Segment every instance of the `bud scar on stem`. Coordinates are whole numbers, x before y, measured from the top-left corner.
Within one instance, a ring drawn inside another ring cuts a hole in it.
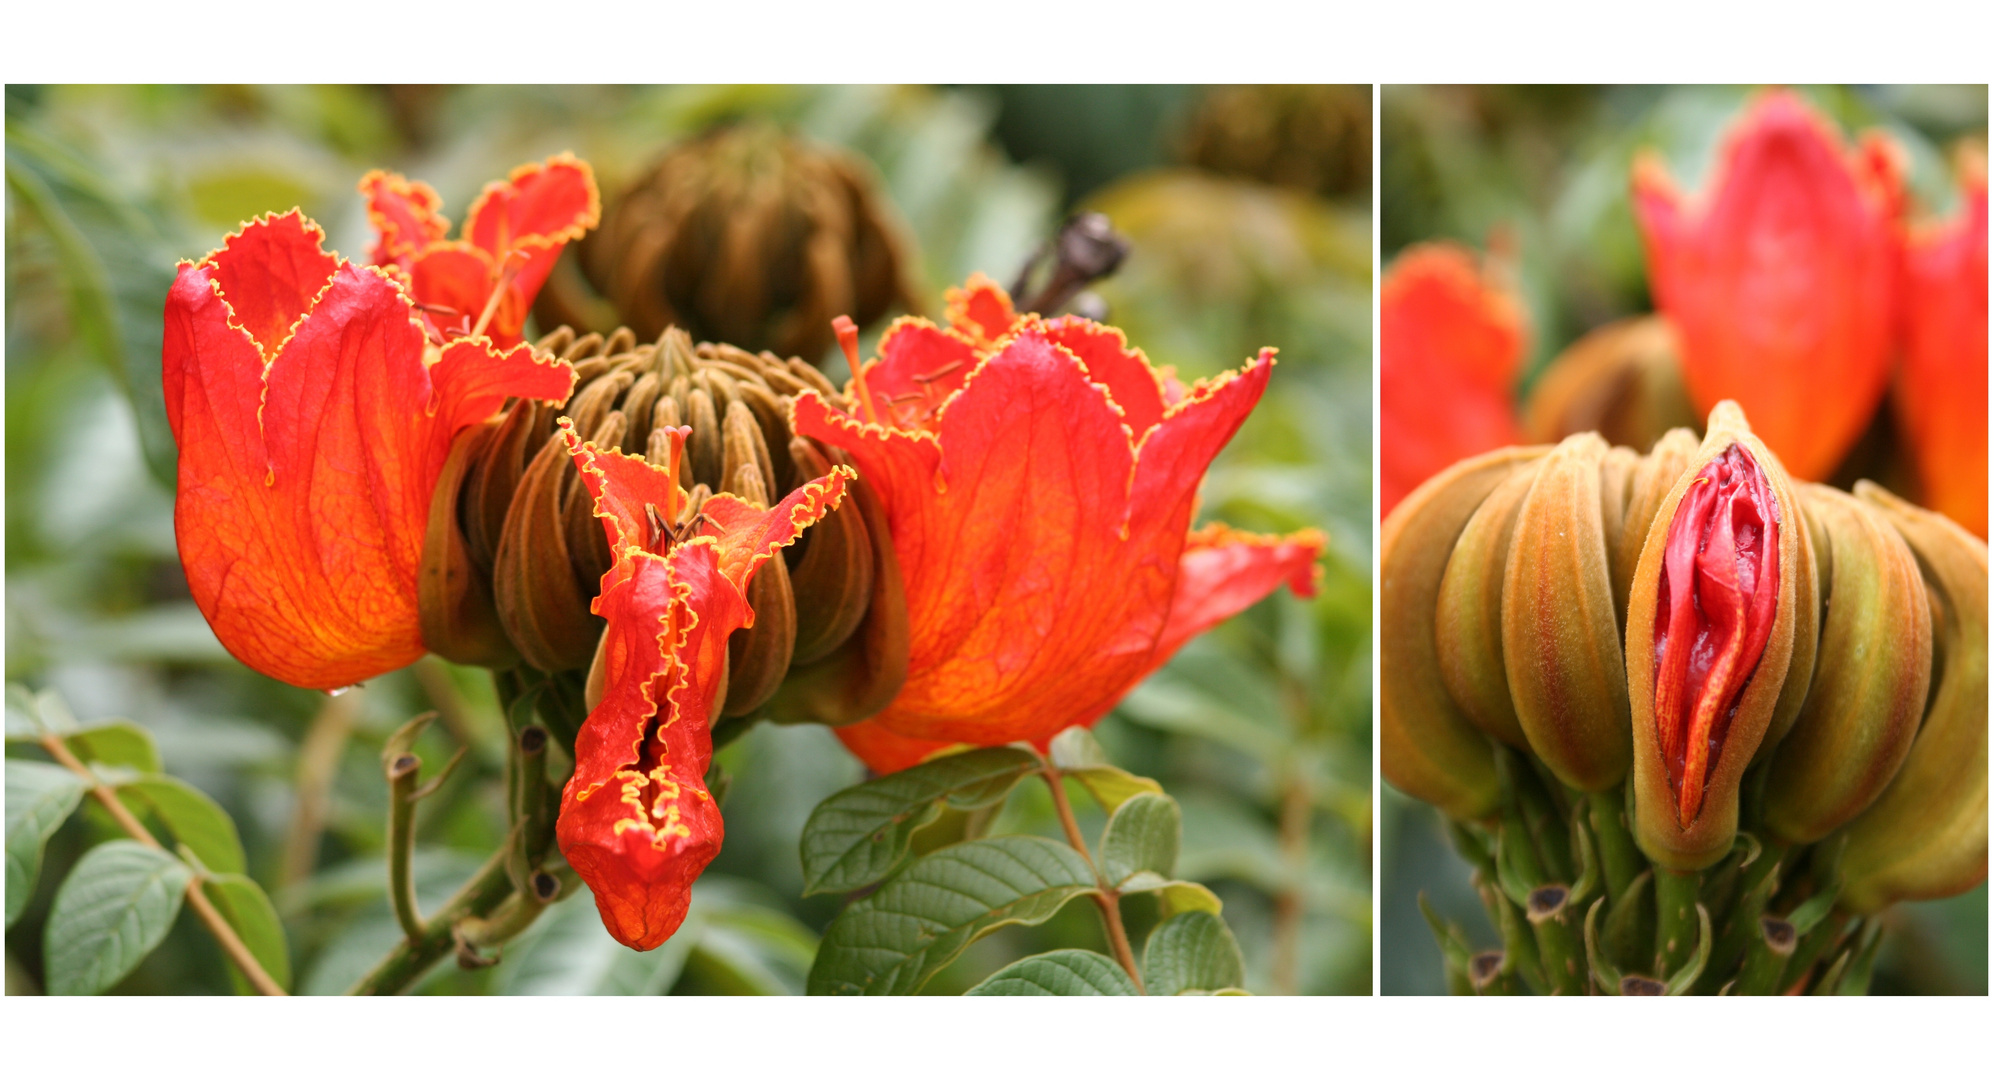
[[[1771,485],[1751,456],[1737,443],[1703,467],[1677,509],[1668,532],[1653,638],[1657,669],[1655,704],[1658,744],[1676,800],[1680,827],[1688,828],[1699,815],[1708,782],[1744,690],[1766,646],[1776,618],[1780,581],[1779,545],[1780,515]]]

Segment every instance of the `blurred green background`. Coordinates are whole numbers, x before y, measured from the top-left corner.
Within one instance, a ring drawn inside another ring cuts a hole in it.
[[[1639,148],[1655,148],[1683,190],[1700,191],[1723,132],[1752,91],[1746,87],[1386,86],[1381,91],[1381,244],[1383,267],[1410,243],[1437,238],[1510,250],[1531,329],[1521,394],[1557,353],[1588,330],[1618,317],[1651,311],[1640,235],[1627,198],[1631,162]],[[1415,903],[1424,890],[1439,913],[1478,934],[1479,948],[1498,940],[1469,884],[1469,868],[1451,851],[1435,810],[1381,785],[1381,993],[1431,994],[1444,992],[1442,957]],[[1953,213],[1957,199],[1947,152],[1958,138],[1987,139],[1988,94],[1985,86],[1798,87],[1850,137],[1869,128],[1884,129],[1903,147],[1914,206],[1931,213]],[[1901,906],[1889,916],[1890,930],[1873,984],[1874,993],[1987,993],[1988,884],[1946,901]]]
[[[173,547],[172,459],[159,388],[160,311],[178,259],[201,257],[247,217],[300,205],[347,257],[363,257],[372,235],[354,184],[367,168],[388,167],[434,184],[455,221],[484,182],[564,148],[592,161],[607,199],[667,146],[718,123],[756,115],[869,159],[921,253],[917,276],[935,316],[944,287],[979,269],[1004,283],[1072,208],[1104,209],[1135,246],[1121,273],[1095,289],[1133,342],[1186,377],[1216,374],[1271,344],[1283,350],[1270,393],[1210,473],[1202,515],[1265,532],[1317,526],[1331,537],[1318,599],[1272,598],[1191,645],[1096,729],[1117,763],[1160,780],[1186,807],[1182,872],[1221,894],[1257,992],[1364,993],[1371,990],[1370,94],[1366,89],[1228,91],[1180,87],[848,88],[768,87],[7,87],[6,678],[61,693],[81,720],[127,716],[157,736],[166,769],[216,798],[238,822],[255,876],[283,913],[299,992],[340,992],[399,936],[384,897],[382,740],[416,711],[443,711],[417,750],[430,763],[469,743],[469,761],[420,812],[415,867],[424,910],[434,909],[500,842],[504,727],[485,673],[429,659],[336,699],[282,685],[245,670],[222,650],[189,598]],[[731,775],[725,849],[700,882],[686,927],[659,951],[632,954],[606,936],[586,898],[562,903],[484,972],[439,965],[421,989],[457,993],[797,993],[837,898],[801,899],[797,833],[814,804],[864,775],[824,729],[761,726],[718,755]],[[90,805],[52,839],[33,900],[6,937],[7,991],[36,992],[41,980],[41,931],[56,884],[84,850],[116,829]],[[1006,929],[973,947],[930,991],[959,992],[1012,958],[1061,946],[1103,947],[1096,915],[1077,903],[1042,927]],[[228,993],[224,960],[186,911],[165,943],[116,988],[131,993]],[[1025,785],[995,827],[1059,835],[1043,789]]]

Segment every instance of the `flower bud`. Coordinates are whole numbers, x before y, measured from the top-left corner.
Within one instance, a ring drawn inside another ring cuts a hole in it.
[[[1795,592],[1806,579],[1801,570],[1800,513],[1783,467],[1751,433],[1737,405],[1724,401],[1712,411],[1705,441],[1654,517],[1632,579],[1626,654],[1634,754],[1635,836],[1652,862],[1676,871],[1703,869],[1728,851],[1737,830],[1740,778],[1762,741],[1790,671],[1797,611]]]
[[[818,361],[833,344],[830,321],[843,313],[868,326],[897,306],[917,307],[905,278],[912,266],[907,241],[870,165],[848,153],[805,143],[767,124],[749,123],[719,129],[671,149],[609,203],[601,228],[577,250],[581,273],[557,274],[543,294],[542,322],[583,325],[608,303],[618,319],[649,338],[676,324],[696,337]]]
[[[1436,608],[1436,649],[1443,682],[1466,717],[1486,734],[1520,750],[1530,749],[1519,723],[1505,671],[1501,611],[1506,561],[1515,534],[1518,512],[1539,471],[1541,461],[1514,470],[1474,512],[1450,552]]]
[[[1827,596],[1814,676],[1796,725],[1773,754],[1766,792],[1765,827],[1776,839],[1791,843],[1815,843],[1856,816],[1882,792],[1904,761],[1921,723],[1932,667],[1932,625],[1921,573],[1908,546],[1882,513],[1844,492],[1812,483],[1799,488],[1804,512],[1820,525],[1829,546]]]
[[[1700,439],[1687,428],[1674,428],[1659,438],[1648,453],[1639,459],[1629,478],[1629,489],[1624,506],[1622,529],[1611,553],[1611,573],[1617,608],[1626,620],[1632,580],[1657,512],[1698,451]]]
[[[1862,480],[1855,495],[1886,518],[1908,544],[1926,582],[1937,628],[1933,651],[1934,672],[1926,716],[1905,761],[1878,799],[1849,825],[1842,867],[1847,881],[1839,903],[1859,913],[1873,913],[1894,902],[1938,898],[1958,894],[1987,878],[1988,820],[1988,547],[1942,515],[1915,507]]]
[[[1501,617],[1505,669],[1519,723],[1536,755],[1567,785],[1588,792],[1607,790],[1628,774],[1631,752],[1628,697],[1617,617],[1610,581],[1608,545],[1604,527],[1602,468],[1608,445],[1592,431],[1567,438],[1546,458],[1522,504],[1506,564]]]
[[[1596,431],[1614,446],[1648,447],[1673,428],[1695,426],[1698,422],[1680,372],[1676,338],[1669,321],[1655,314],[1623,319],[1592,330],[1557,355],[1535,383],[1522,411],[1525,435],[1535,442],[1553,442],[1582,431]]]
[[[539,341],[537,352],[563,356],[577,370],[576,392],[560,407],[522,401],[459,440],[436,492],[422,568],[424,626],[431,648],[454,661],[502,668],[521,661],[547,672],[593,667],[603,623],[590,609],[612,552],[555,420],[563,415],[597,448],[645,455],[653,464],[677,469],[685,513],[660,528],[691,530],[707,497],[723,490],[764,508],[845,460],[843,456],[790,431],[790,399],[807,388],[834,395],[823,375],[801,361],[693,341],[682,331],[668,330],[655,344],[637,345],[630,330],[579,336],[565,327]],[[794,664],[822,660],[864,636],[872,645],[847,652],[860,667],[848,674],[867,688],[855,700],[878,708],[899,686],[907,665],[892,662],[895,620],[907,634],[898,592],[886,598],[876,586],[881,558],[862,510],[848,499],[763,568],[746,588],[755,619],[731,636],[728,691],[714,702],[722,715],[744,716],[762,709]],[[876,600],[889,604],[869,630]],[[804,594],[797,592],[794,571],[803,573]]]
[[[1464,714],[1446,687],[1437,650],[1436,623],[1439,597],[1450,554],[1464,528],[1483,502],[1516,471],[1544,459],[1546,447],[1499,449],[1456,463],[1421,484],[1395,507],[1382,525],[1380,582],[1381,714],[1381,770],[1386,779],[1404,792],[1435,805],[1458,821],[1488,817],[1499,805],[1500,787],[1493,743]]]

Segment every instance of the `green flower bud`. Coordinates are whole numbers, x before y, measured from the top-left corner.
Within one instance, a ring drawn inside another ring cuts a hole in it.
[[[1564,440],[1541,465],[1521,507],[1506,564],[1501,614],[1504,664],[1518,721],[1536,755],[1568,786],[1591,792],[1608,790],[1628,773],[1631,757],[1629,705],[1617,614],[1610,581],[1609,552],[1604,525],[1602,467],[1609,448],[1598,434],[1584,433]]]
[[[1546,447],[1503,449],[1459,462],[1426,481],[1395,508],[1382,525],[1380,602],[1381,682],[1381,770],[1386,779],[1404,792],[1435,805],[1458,821],[1485,818],[1499,807],[1500,786],[1492,742],[1464,714],[1446,687],[1437,650],[1436,621],[1444,574],[1457,540],[1482,503],[1515,472],[1544,458]]]
[[[1932,668],[1932,624],[1920,571],[1908,546],[1882,513],[1846,493],[1811,483],[1800,488],[1804,512],[1820,525],[1828,544],[1830,570],[1824,618],[1811,687],[1793,729],[1773,754],[1766,792],[1765,827],[1774,838],[1791,843],[1815,843],[1856,816],[1876,799],[1900,768],[1919,728]]]
[[[1934,673],[1926,716],[1904,763],[1878,799],[1848,826],[1843,865],[1847,881],[1840,903],[1866,915],[1897,901],[1933,899],[1961,893],[1987,878],[1988,820],[1988,546],[1940,514],[1920,509],[1863,480],[1855,495],[1886,518],[1909,545],[1929,592],[1936,630],[1933,652]]]

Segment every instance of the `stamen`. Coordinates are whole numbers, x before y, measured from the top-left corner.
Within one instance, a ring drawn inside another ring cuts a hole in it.
[[[486,327],[496,312],[502,298],[520,271],[521,266],[508,266],[498,276],[491,294],[476,324],[467,336],[477,336],[483,333]],[[509,252],[506,258],[509,263],[517,252]]]
[[[866,386],[863,367],[858,356],[858,328],[850,317],[841,314],[832,321],[833,328],[851,369],[853,381],[869,423],[878,425],[878,415],[873,399]]]

